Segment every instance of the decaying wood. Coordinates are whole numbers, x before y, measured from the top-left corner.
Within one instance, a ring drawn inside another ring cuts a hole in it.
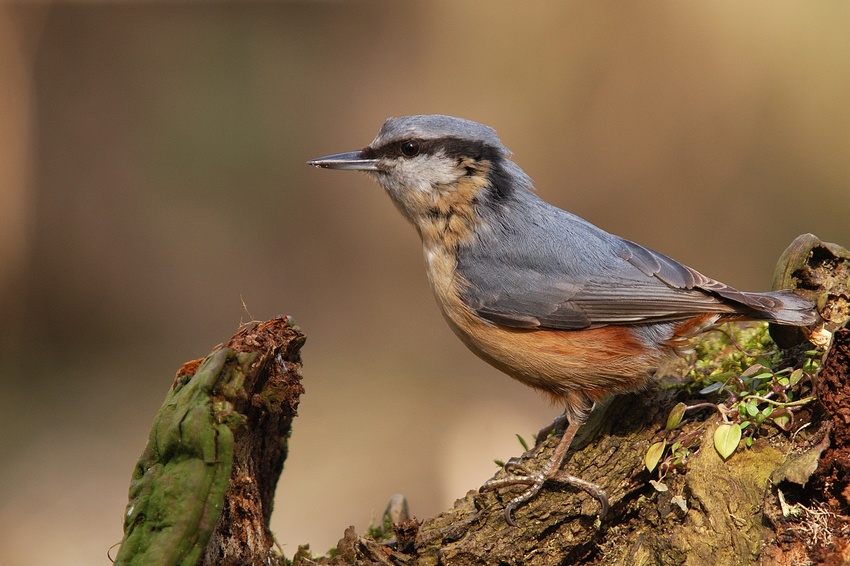
[[[249,565],[266,565],[279,561],[269,526],[275,489],[287,454],[287,441],[302,392],[299,351],[305,338],[289,319],[281,318],[248,325],[204,359],[184,364],[155,419],[146,448],[134,472],[125,519],[125,535],[115,563],[131,565]]]

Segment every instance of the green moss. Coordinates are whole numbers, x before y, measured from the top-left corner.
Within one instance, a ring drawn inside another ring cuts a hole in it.
[[[377,524],[373,522],[367,529],[366,534],[379,542],[393,537],[394,533],[392,529],[392,522],[390,516],[385,514],[382,518],[381,522]]]
[[[691,380],[685,383],[691,393],[698,391],[716,381],[725,379],[734,374],[739,374],[755,364],[771,367],[779,361],[779,351],[769,334],[767,323],[742,324],[727,325],[720,330],[708,333],[693,342],[694,360],[690,374]]]
[[[124,536],[115,564],[155,564],[192,565],[197,563],[213,531],[221,511],[232,467],[233,455],[233,432],[217,416],[221,403],[212,394],[233,358],[233,351],[222,349],[206,358],[191,378],[169,392],[153,423],[147,447],[135,468],[130,488],[129,501],[125,515]]]

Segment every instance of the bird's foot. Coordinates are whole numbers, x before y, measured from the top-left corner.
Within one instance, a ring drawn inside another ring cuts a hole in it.
[[[568,423],[568,419],[566,413],[562,413],[551,423],[539,430],[535,438],[535,448],[540,445],[553,434],[559,435],[564,433]]]
[[[547,481],[571,484],[587,492],[599,501],[601,508],[599,515],[600,521],[604,519],[609,509],[609,504],[607,494],[599,485],[562,472],[558,473],[557,468],[550,470],[548,466],[539,472],[531,474],[517,462],[513,459],[505,464],[505,471],[512,473],[519,472],[519,474],[504,478],[492,479],[488,481],[482,486],[481,490],[490,490],[517,485],[524,485],[528,486],[521,494],[509,501],[505,508],[504,514],[508,525],[517,526],[512,516],[514,510],[537,495]]]

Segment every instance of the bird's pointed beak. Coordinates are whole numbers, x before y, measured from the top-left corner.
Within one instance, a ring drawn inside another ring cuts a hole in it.
[[[346,170],[378,171],[377,159],[370,159],[362,157],[362,151],[341,153],[322,157],[308,161],[307,164],[317,167],[333,169]]]

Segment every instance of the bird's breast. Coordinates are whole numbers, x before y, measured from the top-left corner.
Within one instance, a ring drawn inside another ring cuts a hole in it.
[[[425,246],[424,252],[430,285],[444,317],[454,332],[472,352],[513,378],[569,404],[581,404],[586,397],[595,400],[609,392],[617,390],[630,390],[640,386],[648,375],[665,356],[663,352],[648,345],[627,326],[608,326],[583,330],[523,329],[512,328],[492,323],[482,318],[463,301],[464,290],[469,284],[457,270],[457,255],[449,249]]]

